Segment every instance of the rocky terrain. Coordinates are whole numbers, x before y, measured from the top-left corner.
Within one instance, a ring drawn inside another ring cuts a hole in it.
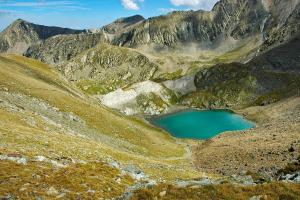
[[[66,77],[70,80],[75,82],[82,90],[92,95],[99,94],[104,94],[129,85],[131,84],[148,80],[152,78],[157,69],[157,65],[149,60],[147,57],[142,54],[131,49],[120,47],[112,46],[108,44],[101,44],[84,52],[72,59],[67,63],[59,65],[57,68]]]
[[[179,81],[197,73],[196,83],[197,91],[186,87],[176,88],[168,88],[176,93],[180,104],[201,108],[240,107],[263,104],[281,99],[279,89],[287,87],[291,89],[290,94],[282,93],[284,98],[293,93],[298,80],[297,75],[284,72],[280,73],[276,71],[276,67],[284,68],[283,66],[297,69],[299,61],[297,55],[298,50],[299,4],[298,0],[289,0],[288,4],[280,1],[264,1],[222,0],[215,5],[212,11],[191,11],[173,12],[167,15],[146,19],[139,15],[121,19],[101,28],[84,34],[72,35],[62,35],[51,37],[42,43],[34,44],[28,49],[25,55],[42,61],[55,66],[70,80],[74,80],[83,91],[93,95],[106,94],[122,88],[131,84],[149,80],[161,83],[165,81],[167,87]],[[252,61],[241,68],[238,64],[222,65],[222,63],[240,62],[245,63],[253,58]],[[106,45],[102,43],[135,48],[135,51],[119,47]],[[212,79],[216,80],[214,86],[207,83]],[[289,53],[289,48],[296,48],[295,53]],[[129,103],[134,104],[136,97]],[[231,87],[225,87],[224,81]],[[108,58],[115,57],[111,62]],[[149,98],[143,103],[147,104]],[[279,83],[274,84],[279,78]],[[274,55],[280,55],[273,59]],[[111,47],[111,51],[106,50]],[[123,58],[129,56],[127,60]],[[138,68],[143,65],[143,69]],[[292,84],[291,80],[296,80]]]
[[[300,129],[299,116],[300,100],[298,96],[293,98],[265,106],[252,107],[238,111],[248,118],[257,122],[256,128],[250,130],[237,133],[225,133],[195,147],[194,151],[195,155],[195,163],[201,171],[222,173],[223,174],[241,174],[249,172],[266,174],[271,178],[280,169],[284,168],[286,164],[295,161],[300,155],[300,148],[299,133]],[[214,162],[209,161],[213,158]]]
[[[282,43],[283,43],[293,37],[298,33],[299,27],[299,17],[300,19],[299,12],[300,6],[298,0],[278,1],[272,1],[268,0],[263,2],[269,13],[271,13],[270,18],[266,21],[266,25],[265,27],[266,31],[264,36],[265,38],[264,45],[260,48],[263,50],[270,48],[268,47],[273,47]],[[277,27],[273,25],[278,24]]]
[[[195,77],[195,84],[197,88],[197,91],[189,94],[182,98],[182,102],[183,104],[200,108],[222,108],[226,107],[231,108],[238,108],[247,107],[255,105],[266,105],[288,97],[299,95],[299,87],[300,81],[299,70],[300,68],[299,51],[300,42],[299,35],[286,43],[258,56],[246,64],[235,63],[221,64],[199,71]],[[293,52],[289,51],[292,49],[294,50]]]
[[[42,61],[54,65],[58,65],[70,60],[85,51],[96,46],[100,43],[109,42],[121,32],[128,29],[133,28],[136,24],[145,19],[141,16],[137,15],[131,17],[119,19],[114,22],[103,27],[99,29],[88,30],[81,34],[63,34],[48,38],[41,43],[33,43],[30,47],[26,52],[25,55]]]
[[[145,19],[143,16],[139,15],[136,15],[128,17],[119,19],[118,19],[112,23],[104,26],[100,29],[102,30],[109,34],[113,34],[113,35],[124,32],[124,30],[132,29],[135,26],[140,22],[144,21]]]
[[[0,34],[0,199],[42,199],[94,199],[98,197],[105,199],[172,199],[176,198],[203,199],[298,199],[300,178],[300,87],[299,0],[258,0],[254,1],[238,0],[221,0],[209,11],[177,11],[161,16],[145,19],[139,15],[119,19],[103,27],[87,30],[75,30],[37,25],[19,19]],[[255,127],[246,131],[227,132],[207,141],[176,139],[145,121],[147,117],[190,107],[201,109],[230,109],[256,123]]]
[[[43,41],[53,36],[64,34],[76,34],[83,33],[83,30],[74,30],[65,28],[55,27],[50,27],[39,25],[33,24],[23,20],[19,19],[13,23],[2,32],[0,34],[0,51],[1,53],[5,52],[22,54],[27,51],[28,47],[32,45]]]
[[[46,63],[53,65],[57,65],[70,60],[78,55],[84,51],[89,49],[95,47],[98,43],[106,41],[105,35],[102,33],[97,33],[93,34],[88,32],[87,34],[65,35],[59,35],[50,38],[40,43],[35,44],[31,45],[24,55],[30,57],[34,58]]]
[[[214,48],[226,43],[223,41],[237,40],[260,32],[262,24],[263,25],[268,14],[261,1],[245,1],[237,0],[233,1],[223,0],[216,4],[211,12],[199,11],[193,11],[173,12],[165,16],[161,16],[148,19],[132,30],[124,33],[121,37],[116,39],[114,43],[120,45],[133,46],[137,46],[145,44],[154,44],[158,46],[175,46],[183,43],[197,43],[199,49]]]
[[[11,55],[6,55],[0,57],[0,109],[0,164],[1,168],[0,177],[0,196],[4,198],[30,198],[34,197],[55,198],[61,195],[65,198],[92,198],[96,196],[102,196],[106,198],[117,197],[140,181],[146,183],[161,179],[170,180],[179,173],[183,179],[202,175],[193,169],[190,160],[190,154],[185,153],[186,144],[177,141],[167,134],[143,122],[139,119],[125,117],[115,112],[109,110],[98,104],[96,100],[86,96],[47,65],[21,56]],[[114,184],[119,182],[119,186],[115,188]],[[173,172],[169,173],[170,168]],[[82,176],[86,177],[83,181]]]
[[[141,114],[152,115],[157,115],[168,112],[168,108],[177,101],[177,97],[175,93],[171,90],[167,88],[160,84],[154,82],[148,81],[144,81],[146,82],[141,82],[130,86],[123,89],[119,89],[106,95],[100,96],[101,103],[106,106],[111,108],[116,109],[127,115]]]

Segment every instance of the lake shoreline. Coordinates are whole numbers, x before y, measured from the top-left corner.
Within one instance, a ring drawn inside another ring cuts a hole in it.
[[[190,108],[188,109],[178,110],[175,112],[160,115],[152,116],[145,119],[151,124],[151,125],[164,131],[168,133],[175,138],[197,140],[201,140],[205,141],[225,132],[240,131],[251,129],[255,127],[255,123],[249,120],[244,119],[243,115],[240,115],[231,110],[225,109],[213,109],[209,110],[197,109]]]

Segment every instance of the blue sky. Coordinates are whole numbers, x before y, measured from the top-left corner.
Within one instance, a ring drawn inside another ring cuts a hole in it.
[[[217,0],[0,0],[0,30],[3,29],[16,19],[21,18],[34,23],[48,25],[66,27],[78,29],[91,28],[97,28],[113,21],[118,18],[138,14],[142,15],[146,18],[163,14],[175,10],[185,10],[189,9],[198,10],[196,9],[210,10]]]

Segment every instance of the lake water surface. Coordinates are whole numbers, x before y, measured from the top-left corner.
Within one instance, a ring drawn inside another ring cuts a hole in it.
[[[240,116],[231,112],[223,110],[211,110],[203,111],[191,110],[179,112],[172,114],[167,115],[156,118],[150,120],[152,124],[153,124],[164,129],[170,133],[175,137],[181,138],[200,139],[208,139],[213,137],[223,132],[230,131],[245,130],[254,127],[254,124],[244,119]]]

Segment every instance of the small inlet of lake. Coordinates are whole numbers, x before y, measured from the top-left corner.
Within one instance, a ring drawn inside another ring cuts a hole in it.
[[[151,119],[150,122],[156,126],[162,128],[171,134],[175,137],[179,138],[194,139],[200,139],[202,140],[209,139],[221,133],[228,131],[233,131],[244,130],[249,129],[254,127],[254,124],[244,119],[239,115],[236,114],[229,111],[221,110],[210,110],[204,111],[190,110],[178,112]]]

